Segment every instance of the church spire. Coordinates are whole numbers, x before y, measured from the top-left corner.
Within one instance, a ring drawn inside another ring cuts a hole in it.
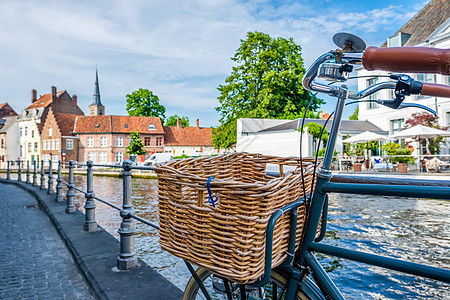
[[[103,106],[101,102],[99,86],[98,79],[98,72],[96,67],[96,77],[94,93],[93,98],[93,103],[90,105],[98,105]]]
[[[104,115],[105,113],[105,107],[102,105],[100,97],[100,93],[98,79],[98,72],[96,67],[96,77],[94,93],[93,98],[93,102],[90,106],[89,104],[89,114],[90,116],[99,115]]]

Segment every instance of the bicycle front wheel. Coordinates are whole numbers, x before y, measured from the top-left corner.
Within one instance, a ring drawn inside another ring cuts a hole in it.
[[[286,287],[288,279],[284,276],[277,272],[272,270],[270,281],[262,288],[253,288],[249,286],[246,289],[247,299],[270,299],[274,300],[281,299],[285,299]],[[205,269],[200,267],[196,271],[197,274],[209,293],[212,299],[225,299],[229,300],[234,299],[240,299],[240,290],[237,284],[231,283],[229,285],[229,291],[231,295],[231,299],[228,297],[224,287],[225,283],[217,277],[213,277],[212,273]],[[194,278],[191,277],[187,285],[184,293],[183,300],[189,300],[206,299]],[[306,296],[299,288],[296,299],[310,299],[310,297]]]

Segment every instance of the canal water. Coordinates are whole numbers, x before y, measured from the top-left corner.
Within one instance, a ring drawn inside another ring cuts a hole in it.
[[[323,240],[329,244],[381,255],[398,258],[443,268],[450,269],[450,201],[438,200],[332,194],[329,199],[329,218],[327,237]],[[330,275],[345,296],[350,299],[450,299],[450,285],[438,282],[345,260],[333,257],[321,256],[319,258]],[[135,242],[136,252],[142,259],[183,290],[190,276],[182,260],[175,257],[159,249],[158,233],[147,225],[136,222],[137,232]],[[157,180],[133,179],[132,198],[135,211],[139,216],[158,223]],[[94,177],[94,191],[96,196],[119,206],[122,202],[122,180],[118,178],[102,177]],[[121,221],[117,211],[97,201],[96,215],[97,222],[115,237],[119,237],[117,231]],[[86,185],[85,176],[75,176],[75,185],[84,189]],[[78,194],[75,200],[77,207],[83,212],[84,196]]]

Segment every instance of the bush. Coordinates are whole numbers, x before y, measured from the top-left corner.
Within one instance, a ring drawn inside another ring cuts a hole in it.
[[[180,156],[176,156],[172,158],[174,159],[181,159],[190,158],[190,156],[184,154]]]
[[[396,156],[391,158],[391,162],[394,163],[409,163],[413,164],[415,160],[414,157],[410,156],[412,151],[410,149],[406,148],[399,148],[394,150],[392,155],[396,155]]]

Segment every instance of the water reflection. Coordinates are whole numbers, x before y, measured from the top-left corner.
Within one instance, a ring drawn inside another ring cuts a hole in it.
[[[433,200],[334,194],[330,196],[329,222],[327,236],[323,241],[329,244],[362,251],[450,269],[450,202]],[[449,284],[428,280],[354,262],[327,256],[319,256],[326,270],[330,272],[333,279],[344,295],[350,299],[447,298],[449,293]],[[183,289],[190,276],[182,260],[175,257],[160,249],[158,232],[146,225],[136,221],[137,232],[135,242],[137,254],[144,260],[180,288]],[[132,190],[132,200],[136,214],[154,222],[158,222],[157,181],[145,179],[133,179]],[[94,177],[94,192],[97,197],[107,200],[118,206],[122,205],[122,180],[118,178],[102,177]],[[117,211],[104,204],[97,201],[96,217],[98,223],[118,239],[118,230],[121,220]],[[85,189],[86,183],[84,176],[75,176],[75,186]],[[83,195],[76,195],[75,204],[82,212],[85,199]]]

